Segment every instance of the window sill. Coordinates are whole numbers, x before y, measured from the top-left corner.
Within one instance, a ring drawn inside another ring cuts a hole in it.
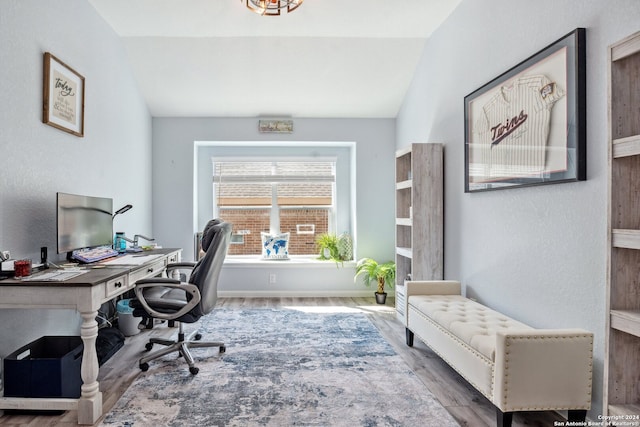
[[[357,261],[346,261],[342,263],[338,263],[328,260],[320,260],[314,257],[302,256],[292,256],[287,260],[266,260],[257,255],[250,255],[244,256],[237,255],[233,256],[227,256],[224,262],[224,267],[237,268],[262,268],[267,266],[270,268],[278,267],[287,268],[298,268],[302,267],[323,268],[355,267]]]

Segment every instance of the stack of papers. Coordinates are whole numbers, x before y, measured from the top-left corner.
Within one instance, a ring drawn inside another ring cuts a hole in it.
[[[53,271],[22,278],[21,281],[64,281],[83,274],[87,272],[87,270],[56,270]]]

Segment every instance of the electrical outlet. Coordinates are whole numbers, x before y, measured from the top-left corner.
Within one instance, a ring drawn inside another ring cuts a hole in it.
[[[271,284],[275,284],[276,282],[276,274],[274,273],[270,273],[269,276],[269,283]]]
[[[10,258],[10,251],[6,250],[7,251],[2,251],[2,258],[5,260],[9,260]]]

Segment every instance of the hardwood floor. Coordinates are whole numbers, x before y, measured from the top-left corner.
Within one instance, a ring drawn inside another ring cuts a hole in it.
[[[376,305],[374,298],[224,298],[218,300],[218,307],[233,308],[273,308],[293,306],[318,307],[325,307],[329,310],[350,308],[360,310],[368,314],[371,321],[385,338],[440,402],[462,426],[477,427],[490,427],[496,425],[496,413],[492,404],[435,354],[423,343],[416,339],[412,348],[406,346],[404,340],[404,327],[396,320],[392,297],[388,299],[386,305]],[[170,337],[175,330],[161,325],[151,330],[127,338],[125,346],[114,356],[101,367],[99,376],[100,386],[103,393],[103,407],[105,414],[110,410],[140,372],[137,362],[147,340],[152,336]],[[0,425],[6,426],[37,427],[53,426],[58,427],[76,426],[76,411],[68,411],[60,415],[52,415],[6,414],[0,418]],[[565,421],[560,415],[554,412],[529,412],[516,414],[513,419],[513,427],[535,426],[544,427],[553,426],[555,421]]]

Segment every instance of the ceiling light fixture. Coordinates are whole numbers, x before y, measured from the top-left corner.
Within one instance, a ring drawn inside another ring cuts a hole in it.
[[[300,6],[304,0],[242,0],[250,10],[261,15],[272,16],[276,16],[281,14],[281,11],[291,12]]]

